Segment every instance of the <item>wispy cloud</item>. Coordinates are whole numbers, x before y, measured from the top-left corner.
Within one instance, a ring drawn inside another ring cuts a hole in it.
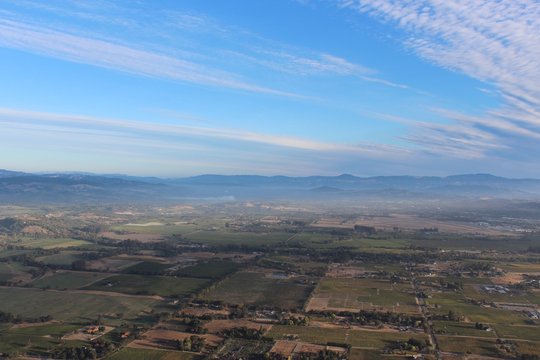
[[[440,141],[451,139],[468,147],[476,145],[479,152],[487,152],[490,148],[485,146],[485,141],[478,143],[469,140],[480,131],[490,135],[492,143],[511,148],[516,135],[525,139],[538,139],[540,135],[540,3],[532,0],[469,1],[465,0],[432,0],[410,1],[382,0],[342,0],[339,5],[366,13],[405,30],[404,45],[412,49],[421,57],[435,64],[464,74],[493,85],[503,102],[499,108],[493,109],[480,116],[471,116],[454,112],[438,113],[445,115],[450,120],[458,122],[463,131],[458,133],[449,130],[442,138],[438,132],[427,134],[423,132],[408,138],[416,143],[425,144],[433,149],[437,148]],[[426,135],[432,136],[430,141]]]
[[[67,60],[139,74],[211,86],[290,97],[303,97],[299,94],[259,84],[240,75],[241,71],[224,70],[227,64],[239,59],[254,65],[300,77],[325,75],[338,76],[348,76],[394,88],[411,89],[407,85],[396,83],[382,77],[376,71],[334,54],[313,51],[272,40],[251,31],[231,25],[225,25],[203,14],[164,9],[143,9],[138,3],[128,6],[113,2],[103,2],[95,5],[65,0],[57,0],[45,3],[25,0],[10,2],[16,6],[40,12],[56,18],[54,22],[39,22],[39,17],[29,18],[13,13],[0,19],[0,46],[10,47]],[[131,39],[141,39],[137,44],[106,36],[97,30],[103,26],[114,26],[116,34],[129,33]],[[198,35],[209,41],[197,41]]]
[[[116,132],[123,134],[134,132],[141,134],[157,134],[167,136],[176,135],[212,139],[220,139],[238,142],[249,142],[285,148],[311,151],[334,152],[348,152],[378,156],[388,155],[392,148],[396,153],[402,153],[401,149],[380,145],[347,145],[322,142],[303,138],[260,133],[239,130],[188,126],[163,124],[147,122],[117,119],[108,119],[86,116],[38,112],[23,110],[0,108],[0,121],[11,125],[13,121],[26,122],[33,124],[55,124],[74,129],[87,131],[96,129]]]
[[[367,144],[338,144],[302,138],[228,129],[174,125],[128,120],[0,108],[0,151],[30,152],[35,156],[42,156],[37,154],[57,154],[69,148],[69,156],[50,155],[59,157],[54,159],[55,169],[65,168],[65,158],[82,158],[95,155],[95,150],[99,149],[100,156],[108,154],[104,159],[117,163],[117,171],[124,171],[124,157],[129,164],[134,158],[141,159],[139,166],[146,167],[147,174],[163,174],[168,171],[167,175],[194,174],[205,172],[287,174],[335,174],[344,166],[362,173],[377,174],[382,164],[393,163],[403,164],[416,156],[412,150],[394,146]],[[162,169],[157,165],[163,163],[182,165],[190,168]]]
[[[262,86],[244,81],[232,74],[188,61],[127,46],[90,38],[83,37],[45,28],[8,20],[0,20],[0,46],[14,48],[37,53],[57,58],[148,76],[188,82],[192,83],[281,96],[296,97],[302,97],[299,95]]]

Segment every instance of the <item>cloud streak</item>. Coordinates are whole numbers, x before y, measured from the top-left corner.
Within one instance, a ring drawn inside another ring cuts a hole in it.
[[[142,75],[192,83],[252,92],[291,97],[302,97],[299,95],[262,86],[244,81],[232,74],[173,57],[101,40],[79,36],[9,20],[0,20],[0,46],[18,49],[52,57]]]
[[[121,134],[129,134],[133,132],[140,134],[152,134],[168,136],[183,136],[212,139],[219,139],[237,142],[248,142],[277,147],[309,151],[332,152],[345,152],[375,156],[389,155],[388,152],[403,153],[403,149],[395,148],[391,146],[377,145],[348,145],[323,142],[296,137],[267,134],[238,130],[163,124],[117,119],[108,119],[86,116],[27,111],[14,109],[0,108],[0,122],[11,125],[15,121],[42,125],[47,124],[59,125],[78,130],[93,131],[97,129],[110,132],[114,131]]]
[[[436,149],[440,140],[447,143],[450,138],[465,148],[476,147],[479,153],[488,153],[499,146],[486,147],[486,141],[508,148],[510,152],[515,142],[515,136],[536,141],[540,136],[540,3],[532,0],[471,1],[463,0],[431,0],[409,1],[385,0],[341,0],[340,6],[356,10],[382,20],[404,30],[406,34],[403,43],[427,61],[451,70],[459,72],[494,86],[503,104],[499,108],[493,109],[480,116],[475,116],[446,112],[447,119],[457,122],[462,130],[458,133],[451,129],[440,127],[434,132],[426,133],[424,126],[419,134],[409,136],[408,140]],[[480,131],[490,136],[479,142],[469,141]],[[438,147],[444,151],[446,147]]]

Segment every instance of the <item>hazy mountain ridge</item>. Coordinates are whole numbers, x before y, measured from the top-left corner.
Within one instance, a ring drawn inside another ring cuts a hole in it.
[[[191,177],[168,179],[164,178],[72,173],[37,174],[0,170],[0,200],[9,203],[42,202],[68,203],[78,201],[82,202],[151,201],[155,200],[204,199],[220,198],[235,199],[331,199],[338,200],[360,198],[380,199],[443,198],[456,197],[473,198],[486,197],[501,198],[540,199],[540,179],[511,179],[485,174],[457,175],[445,177],[421,176],[393,176],[359,177],[351,175],[294,177],[282,176],[240,175],[203,175]]]

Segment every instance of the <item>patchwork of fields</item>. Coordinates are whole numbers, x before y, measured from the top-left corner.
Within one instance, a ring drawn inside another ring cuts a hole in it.
[[[159,218],[153,217],[116,221],[113,225],[101,227],[83,240],[67,237],[34,236],[6,237],[0,243],[0,352],[15,357],[68,357],[70,349],[103,351],[99,357],[112,360],[135,359],[283,359],[317,359],[321,356],[339,360],[403,359],[409,356],[422,356],[426,359],[459,359],[466,356],[502,359],[540,356],[540,320],[535,318],[540,306],[540,256],[525,250],[508,251],[508,239],[460,236],[451,233],[430,235],[381,231],[370,235],[355,232],[353,219],[313,221],[290,220],[275,216],[201,217],[190,215],[189,219]],[[521,249],[537,240],[513,237]]]

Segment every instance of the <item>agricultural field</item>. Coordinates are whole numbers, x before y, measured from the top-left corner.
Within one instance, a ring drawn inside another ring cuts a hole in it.
[[[30,286],[44,289],[71,290],[78,289],[103,279],[109,275],[105,274],[90,272],[59,271],[60,270],[53,273],[47,274],[31,282]]]
[[[301,279],[276,279],[262,272],[248,271],[241,271],[224,280],[201,295],[200,298],[208,301],[219,301],[225,303],[244,305],[271,306],[284,309],[298,309],[302,307],[312,289],[311,285],[297,282]],[[277,298],[276,294],[281,294]]]
[[[208,284],[208,280],[192,278],[180,278],[160,276],[126,275],[116,275],[107,277],[84,288],[86,290],[108,291],[128,294],[143,295],[157,295],[165,297],[170,296],[183,296],[191,294],[203,288]]]
[[[121,271],[124,273],[134,274],[149,275],[163,275],[164,271],[172,266],[171,264],[161,263],[153,261],[143,261],[125,268]]]
[[[128,319],[137,317],[139,313],[152,311],[152,306],[156,305],[156,300],[149,298],[121,296],[113,296],[91,293],[34,289],[30,288],[0,287],[0,304],[2,304],[2,311],[20,315],[24,317],[37,317],[50,314],[55,320],[68,321],[87,321],[105,315],[115,318],[119,317]]]
[[[80,260],[80,256],[81,252],[77,251],[63,251],[58,253],[50,255],[42,256],[35,259],[46,264],[51,265],[70,266],[75,260]]]
[[[452,292],[450,293],[434,293],[431,299],[426,302],[431,306],[434,314],[447,314],[450,310],[463,317],[466,321],[493,324],[520,325],[524,325],[527,318],[523,313],[496,308],[487,307],[474,304],[467,300],[464,294]]]
[[[417,313],[418,309],[414,297],[413,290],[410,284],[406,283],[394,283],[388,280],[337,278],[326,278],[321,280],[308,305],[308,309],[319,310],[340,310],[344,311],[351,310],[355,311],[358,309],[362,310],[395,311],[407,313]]]
[[[182,352],[161,350],[143,349],[126,347],[117,352],[112,354],[105,359],[110,360],[189,360],[193,359],[193,354]]]
[[[230,274],[234,272],[239,268],[239,264],[235,262],[228,260],[211,260],[207,262],[202,262],[197,264],[193,266],[182,268],[174,272],[175,275],[180,276],[201,278],[218,279]]]
[[[32,278],[29,276],[28,271],[30,271],[31,267],[25,266],[19,263],[11,262],[7,262],[3,263],[0,263],[0,282],[16,282],[20,281],[22,282],[26,282]]]
[[[292,356],[292,360],[327,358],[333,360],[403,359],[422,355],[426,360],[471,358],[520,359],[540,354],[540,254],[525,247],[538,242],[534,236],[472,234],[474,224],[461,227],[452,222],[440,232],[432,232],[428,227],[444,220],[423,223],[428,230],[417,230],[423,219],[417,216],[374,216],[383,229],[365,232],[354,225],[371,217],[357,214],[343,215],[343,208],[330,216],[286,206],[254,205],[258,214],[251,214],[248,205],[199,205],[188,208],[105,209],[79,213],[62,210],[51,225],[51,216],[43,219],[47,226],[40,227],[39,214],[31,219],[34,229],[49,228],[45,235],[1,235],[0,260],[0,350],[15,358],[50,358],[72,347],[82,350],[102,344],[107,348],[101,359],[133,359],[269,359]],[[399,220],[405,229],[388,228],[383,221]],[[49,233],[57,227],[65,235],[53,237]],[[232,208],[238,215],[223,216]],[[86,236],[81,229],[95,229]],[[446,233],[461,228],[463,233]],[[188,351],[195,342],[197,351]]]
[[[11,244],[28,248],[36,248],[49,249],[77,247],[83,246],[92,244],[89,242],[84,240],[65,238],[20,238],[15,241]]]
[[[504,356],[504,353],[500,351],[496,343],[495,339],[488,339],[469,337],[438,336],[438,340],[442,351],[460,354],[462,355],[469,354],[478,354],[484,356],[490,356],[495,357]]]
[[[292,235],[287,233],[279,232],[258,233],[244,232],[216,231],[199,231],[186,235],[186,238],[191,241],[202,244],[219,246],[220,245],[244,245],[249,247],[270,246],[274,244],[283,242],[292,237]]]

